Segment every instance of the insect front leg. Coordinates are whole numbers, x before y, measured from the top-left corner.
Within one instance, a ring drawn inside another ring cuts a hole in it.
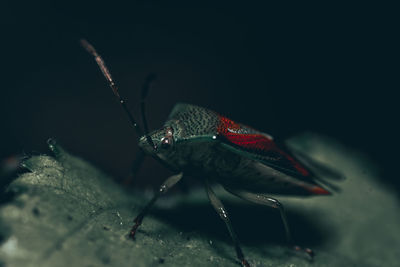
[[[139,149],[133,162],[132,163],[131,172],[130,176],[126,178],[123,180],[123,184],[128,185],[132,184],[132,181],[133,183],[136,178],[137,180],[137,175],[143,163],[145,156],[145,152],[144,154],[143,150]]]
[[[182,171],[181,173],[174,175],[171,176],[162,183],[159,189],[153,197],[134,220],[135,224],[132,228],[130,232],[129,236],[133,239],[139,226],[140,226],[144,217],[148,212],[158,198],[160,196],[164,194],[172,187],[178,182],[180,181],[183,176],[183,175]]]
[[[205,185],[206,183],[206,189],[208,196],[209,199],[212,205],[221,218],[225,223],[228,229],[230,235],[233,241],[237,256],[241,263],[243,267],[250,267],[249,263],[248,263],[244,257],[244,255],[240,246],[239,241],[235,233],[227,212],[221,201],[219,200],[214,192],[210,186],[207,180],[206,179]]]
[[[226,188],[226,190],[235,195],[243,199],[254,203],[263,205],[278,209],[280,213],[285,229],[286,237],[289,244],[293,246],[293,248],[297,251],[303,251],[307,253],[311,259],[314,257],[314,253],[311,249],[307,248],[302,248],[299,246],[295,245],[292,238],[288,224],[286,215],[284,211],[283,205],[277,200],[273,198],[260,194],[252,193],[244,191],[239,191]]]

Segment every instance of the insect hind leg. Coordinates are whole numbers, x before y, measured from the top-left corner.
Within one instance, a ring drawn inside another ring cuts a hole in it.
[[[244,191],[240,191],[227,188],[224,188],[229,192],[245,200],[258,204],[267,206],[278,209],[282,220],[284,225],[287,242],[292,246],[294,250],[299,252],[302,251],[306,253],[312,260],[314,256],[314,252],[308,248],[303,248],[294,244],[289,227],[287,218],[284,209],[283,205],[277,200],[273,198],[266,196],[262,194],[258,194]]]
[[[241,263],[243,267],[251,267],[245,258],[239,243],[239,241],[235,233],[227,212],[221,201],[219,200],[214,192],[210,186],[207,180],[205,182],[207,194],[210,201],[212,205],[221,218],[225,223],[228,229],[230,235],[233,241],[237,256]]]

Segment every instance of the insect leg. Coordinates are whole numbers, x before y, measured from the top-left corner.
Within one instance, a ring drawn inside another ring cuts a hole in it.
[[[166,179],[161,185],[159,189],[153,197],[142,210],[139,214],[134,220],[135,224],[132,228],[130,232],[130,237],[133,239],[138,228],[141,224],[144,217],[148,212],[158,198],[160,196],[164,194],[165,193],[178,182],[180,181],[183,176],[183,173],[178,173],[180,174],[173,175]]]
[[[131,172],[130,176],[126,178],[123,180],[123,184],[128,185],[132,184],[132,183],[137,176],[137,174],[139,171],[141,167],[144,160],[145,155],[143,151],[140,149],[139,149],[133,162],[132,163]]]
[[[314,253],[311,249],[307,248],[301,248],[301,247],[294,244],[290,231],[288,224],[286,215],[284,211],[283,205],[277,200],[273,198],[260,194],[252,193],[244,191],[239,191],[226,188],[226,190],[235,195],[243,199],[254,203],[263,205],[268,206],[273,208],[277,208],[280,212],[281,218],[283,222],[285,229],[286,237],[289,244],[293,246],[293,248],[297,251],[303,251],[307,253],[310,257],[311,259],[314,257]]]
[[[208,183],[207,179],[205,183],[206,185],[206,189],[208,196],[209,199],[212,205],[221,218],[225,223],[228,229],[230,235],[233,241],[237,256],[241,263],[243,267],[250,267],[249,263],[248,263],[244,257],[244,255],[240,246],[239,241],[235,233],[227,212],[221,201],[219,200],[214,192]]]
[[[143,151],[144,150],[139,149],[139,150],[136,155],[136,157],[133,162],[132,165],[132,175],[135,179],[138,172],[141,167],[144,160],[145,155]]]

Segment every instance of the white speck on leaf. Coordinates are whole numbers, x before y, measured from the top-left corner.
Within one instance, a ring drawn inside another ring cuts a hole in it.
[[[117,210],[116,213],[117,216],[120,220],[120,225],[123,225],[122,218],[119,212]]]
[[[19,250],[18,249],[18,241],[16,237],[12,236],[0,247],[1,252],[10,256],[17,256],[17,254],[21,251]]]
[[[192,244],[187,244],[186,247],[190,249],[194,248],[194,245]]]

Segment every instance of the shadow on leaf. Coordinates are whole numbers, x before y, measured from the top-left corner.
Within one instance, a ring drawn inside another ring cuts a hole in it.
[[[229,213],[231,220],[239,239],[243,244],[251,246],[270,244],[274,244],[287,245],[283,222],[280,217],[279,211],[270,208],[249,204],[233,203],[226,200],[225,205]],[[208,202],[204,203],[190,204],[183,203],[167,209],[163,208],[155,208],[150,212],[153,216],[177,229],[177,231],[190,232],[195,232],[199,233],[208,239],[217,240],[221,240],[230,244],[231,240],[225,225]],[[292,235],[296,243],[302,246],[316,247],[325,244],[335,234],[328,225],[323,224],[314,219],[319,217],[318,214],[313,214],[313,217],[295,210],[290,206],[286,211]]]

